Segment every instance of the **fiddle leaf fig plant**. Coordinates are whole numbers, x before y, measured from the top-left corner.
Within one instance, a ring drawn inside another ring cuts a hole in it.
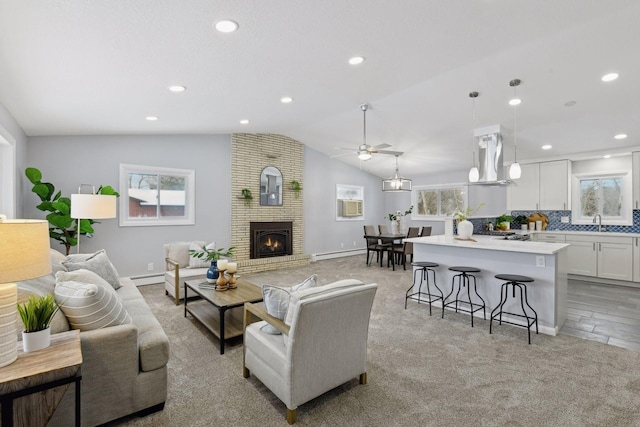
[[[40,198],[41,202],[37,207],[40,211],[47,212],[46,218],[50,225],[49,230],[50,237],[58,241],[65,246],[67,256],[71,247],[77,245],[78,231],[82,235],[92,236],[94,232],[93,224],[98,222],[91,219],[81,219],[78,225],[78,220],[70,217],[71,207],[71,200],[67,197],[63,197],[61,191],[57,191],[54,185],[48,182],[42,182],[42,172],[36,168],[30,167],[25,170],[25,175],[33,185],[32,191]],[[97,191],[98,194],[111,195],[119,197],[119,193],[114,190],[111,186],[100,186]]]

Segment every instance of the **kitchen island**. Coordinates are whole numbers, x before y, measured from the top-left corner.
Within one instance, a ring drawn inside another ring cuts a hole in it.
[[[445,296],[451,291],[453,272],[447,269],[452,266],[467,266],[480,268],[481,272],[476,274],[478,292],[486,303],[486,315],[489,320],[491,310],[499,304],[502,281],[495,278],[495,274],[517,274],[531,277],[535,281],[527,285],[527,294],[529,303],[538,314],[539,332],[550,335],[557,335],[566,318],[567,299],[567,244],[529,241],[504,240],[502,237],[473,235],[470,241],[459,240],[456,236],[437,235],[407,239],[405,241],[414,243],[414,261],[428,261],[437,263],[441,266],[436,268],[437,282]],[[516,313],[521,313],[519,296],[513,299],[511,294],[509,300],[504,306],[504,310]],[[524,320],[513,316],[505,316],[509,321],[524,325]],[[474,314],[478,317],[483,317],[482,309]],[[480,301],[474,298],[472,294],[472,301]]]

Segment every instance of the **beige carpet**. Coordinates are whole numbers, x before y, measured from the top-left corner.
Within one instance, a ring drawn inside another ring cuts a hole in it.
[[[438,308],[430,318],[427,306],[411,302],[404,310],[404,295],[411,282],[411,273],[364,265],[364,256],[356,256],[314,263],[304,268],[262,273],[244,277],[255,282],[288,285],[297,283],[315,272],[323,285],[340,278],[355,278],[379,284],[370,323],[368,384],[361,387],[356,379],[298,408],[298,425],[303,426],[594,426],[640,426],[640,353],[564,335],[555,336],[532,335],[532,345],[527,345],[525,329],[501,325],[489,336],[488,321],[478,320],[474,329],[470,327],[468,315],[447,312],[442,320]],[[168,399],[164,410],[143,418],[133,417],[112,424],[139,426],[285,426],[285,406],[255,378],[244,379],[241,374],[242,352],[241,341],[232,341],[221,356],[217,340],[190,318],[183,318],[183,306],[177,307],[164,294],[162,285],[151,285],[140,288],[167,333],[171,343]]]

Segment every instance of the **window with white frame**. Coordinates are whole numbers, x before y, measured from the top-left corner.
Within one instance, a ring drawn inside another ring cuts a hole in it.
[[[195,191],[195,172],[191,170],[136,165],[120,164],[120,207],[119,222],[121,226],[191,225],[195,223],[195,211],[194,207]]]
[[[447,217],[451,217],[456,210],[462,210],[466,209],[467,203],[467,195],[466,186],[459,185],[453,186],[415,186],[412,192],[412,204],[414,207],[412,214],[412,219],[443,219]]]
[[[592,224],[596,215],[600,215],[603,224],[620,225],[632,225],[632,184],[630,171],[615,171],[617,172],[582,174],[573,175],[572,209],[572,224]]]

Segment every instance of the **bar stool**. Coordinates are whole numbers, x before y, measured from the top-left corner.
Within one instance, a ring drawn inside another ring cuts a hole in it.
[[[412,266],[417,268],[414,270],[413,285],[406,291],[405,306],[405,310],[407,307],[407,303],[408,299],[414,299],[417,294],[417,299],[418,303],[425,302],[429,304],[429,315],[432,316],[432,303],[439,300],[443,301],[444,298],[441,290],[437,285],[435,271],[433,268],[439,267],[439,264],[432,262],[412,262]],[[432,272],[433,278],[433,284],[440,294],[440,296],[432,295],[430,291],[430,287],[429,272]],[[420,281],[417,292],[409,294],[413,289],[415,292],[416,280],[416,275],[419,271],[421,274]],[[426,293],[421,291],[424,278],[426,281]],[[422,295],[427,295],[427,299],[421,299]]]
[[[444,308],[455,303],[455,308],[456,314],[459,310],[465,312],[470,313],[471,317],[471,325],[473,328],[473,313],[482,309],[484,319],[486,320],[485,302],[482,297],[478,294],[476,284],[476,277],[472,273],[478,273],[482,270],[474,267],[460,266],[451,266],[448,270],[460,273],[452,276],[452,288],[450,293],[443,299],[443,307],[442,318],[444,318]],[[477,296],[482,302],[482,304],[478,303],[474,304],[471,299],[471,287],[470,278],[473,278],[473,283],[474,291]],[[464,301],[459,299],[460,292],[463,287],[467,287],[468,301]],[[455,289],[455,279],[458,278],[458,290],[456,294],[455,300],[449,302],[445,302],[453,293]],[[458,307],[459,303],[469,304],[470,308],[468,310]],[[474,310],[474,305],[477,307]]]
[[[498,316],[499,324],[506,323],[516,326],[528,328],[528,343],[531,344],[531,327],[535,322],[536,334],[538,334],[538,323],[537,312],[529,305],[527,297],[527,288],[526,283],[535,282],[532,278],[525,276],[509,274],[499,274],[494,277],[506,282],[502,284],[501,291],[501,299],[499,305],[491,312],[490,323],[490,335],[492,331],[492,321]],[[512,298],[515,298],[515,291],[516,287],[520,289],[520,303],[523,314],[519,314],[503,311],[503,307],[507,300],[509,284],[512,286]],[[504,320],[502,320],[502,314],[507,314],[519,317],[526,318],[526,326]],[[534,313],[530,318],[524,306],[525,305]],[[494,314],[497,310],[499,311]]]

